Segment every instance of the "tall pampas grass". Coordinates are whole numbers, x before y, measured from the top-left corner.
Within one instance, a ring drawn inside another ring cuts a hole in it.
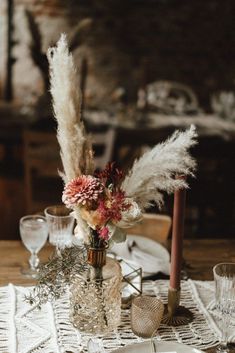
[[[63,166],[63,170],[60,174],[65,184],[69,181],[83,174],[92,174],[94,171],[94,165],[92,147],[90,139],[85,130],[81,117],[82,96],[79,88],[78,73],[75,67],[72,55],[69,53],[66,35],[62,34],[58,42],[56,47],[48,49],[47,56],[49,61],[51,92],[53,105],[54,115],[57,122],[57,137],[60,147],[60,153]],[[77,222],[77,232],[83,234],[85,238],[89,232],[88,227],[80,215],[80,211],[78,207],[73,212]]]
[[[175,174],[192,175],[196,167],[196,161],[190,156],[189,149],[197,143],[196,139],[197,135],[195,127],[193,125],[185,132],[176,131],[166,142],[158,144],[151,150],[147,152],[139,159],[135,161],[131,170],[125,178],[122,184],[122,189],[126,192],[127,196],[131,197],[138,203],[139,207],[143,210],[151,205],[151,201],[155,201],[160,208],[163,203],[163,192],[171,193],[180,188],[187,188],[188,186],[185,180],[175,178]]]
[[[62,34],[58,42],[56,47],[48,49],[47,55],[50,68],[50,76],[51,90],[53,104],[54,114],[58,124],[57,131],[57,137],[60,147],[60,151],[63,167],[63,171],[61,175],[65,183],[82,174],[90,174],[94,172],[94,167],[91,142],[88,136],[86,135],[83,123],[81,119],[81,93],[79,88],[78,73],[75,67],[72,56],[68,50],[68,46],[65,34]]]

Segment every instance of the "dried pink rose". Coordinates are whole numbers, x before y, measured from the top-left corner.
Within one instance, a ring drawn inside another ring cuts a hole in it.
[[[73,179],[65,185],[62,197],[62,201],[64,202],[67,207],[72,208],[78,205],[85,206],[92,205],[92,203],[97,202],[99,198],[104,191],[104,185],[100,181],[100,180],[90,175],[83,175],[74,179]]]

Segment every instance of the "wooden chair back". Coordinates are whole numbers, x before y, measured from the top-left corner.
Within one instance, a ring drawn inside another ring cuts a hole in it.
[[[145,213],[142,220],[134,226],[130,228],[127,229],[127,233],[130,234],[141,235],[154,240],[162,244],[166,245],[167,240],[169,236],[172,222],[171,216],[158,214]]]
[[[92,141],[93,148],[95,152],[94,154],[95,166],[98,169],[103,170],[108,162],[110,162],[112,159],[113,152],[115,139],[115,131],[112,127],[106,131],[98,132],[93,132],[91,133]]]
[[[26,209],[27,213],[35,212],[44,209],[49,203],[59,201],[61,200],[62,184],[57,170],[62,169],[59,152],[59,146],[57,141],[55,132],[45,132],[26,129],[23,134],[24,156],[24,181],[25,187]],[[59,191],[56,190],[59,184]]]
[[[46,132],[29,129],[26,129],[23,134],[24,154],[24,181],[25,187],[26,209],[26,213],[36,212],[43,209],[50,204],[57,202],[61,202],[61,198],[63,186],[61,179],[58,174],[58,170],[63,170],[59,152],[59,144],[58,144],[55,132]],[[109,129],[104,132],[96,132],[92,133],[92,141],[95,152],[101,146],[101,153],[94,154],[95,166],[98,169],[103,169],[112,158],[114,143],[115,133],[113,129]]]

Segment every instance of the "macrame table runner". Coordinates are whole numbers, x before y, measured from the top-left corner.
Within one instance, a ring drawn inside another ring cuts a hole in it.
[[[69,320],[69,305],[68,294],[54,303],[48,303],[42,306],[41,310],[25,302],[25,295],[29,292],[30,288],[10,285],[0,288],[0,353],[63,353],[67,350],[75,353],[82,352],[87,352],[87,343],[91,335],[81,334],[72,326]],[[162,340],[175,341],[196,347],[203,350],[214,346],[219,342],[220,330],[217,324],[219,316],[215,309],[213,298],[213,293],[214,287],[212,282],[187,280],[189,281],[182,281],[181,296],[181,304],[190,309],[194,314],[194,318],[193,322],[187,325],[173,328],[161,325],[158,331],[158,338]],[[143,341],[144,340],[134,335],[131,331],[129,310],[122,310],[122,321],[117,332],[102,337],[105,351],[110,352],[120,347],[131,344]],[[158,281],[147,281],[143,283],[144,294],[160,296],[166,304],[167,299],[168,285],[168,281],[162,280]],[[230,336],[230,340],[235,340],[235,320],[233,320],[233,332]]]

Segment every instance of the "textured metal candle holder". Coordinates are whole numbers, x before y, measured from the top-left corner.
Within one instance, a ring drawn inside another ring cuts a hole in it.
[[[168,293],[168,303],[165,307],[165,309],[164,314],[162,319],[162,323],[167,325],[170,326],[176,326],[185,325],[189,323],[193,320],[193,313],[188,309],[183,306],[179,306],[180,300],[180,289],[178,290],[171,288],[169,288]]]

